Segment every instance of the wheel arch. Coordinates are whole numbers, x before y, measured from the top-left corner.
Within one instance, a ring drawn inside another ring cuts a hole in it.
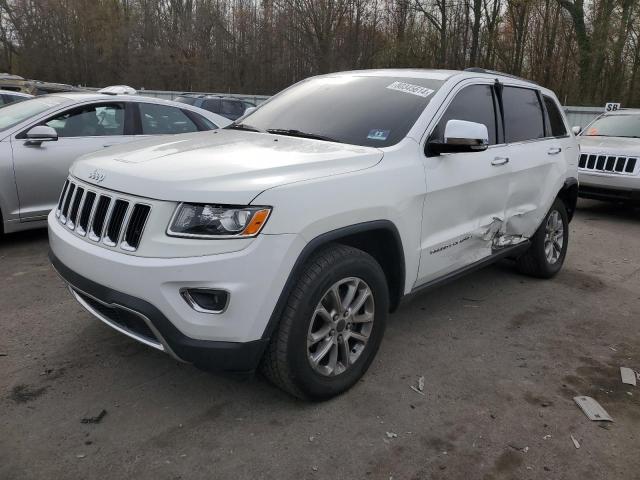
[[[372,256],[381,266],[385,274],[389,288],[390,302],[390,311],[394,311],[398,306],[404,293],[405,277],[405,265],[404,252],[400,235],[396,226],[390,220],[376,220],[343,227],[321,234],[306,244],[296,260],[282,290],[262,336],[263,339],[271,337],[277,326],[284,310],[290,293],[306,262],[315,251],[331,243],[337,243],[351,246],[364,251]]]
[[[576,208],[578,196],[578,180],[573,177],[568,177],[565,181],[557,196],[564,204],[567,211],[569,223],[571,221],[574,215]]]

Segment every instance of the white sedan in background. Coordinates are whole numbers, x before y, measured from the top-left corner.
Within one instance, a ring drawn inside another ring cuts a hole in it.
[[[106,89],[102,92],[90,93],[60,93],[42,96],[0,108],[0,234],[46,226],[47,213],[57,204],[60,187],[66,178],[71,164],[79,156],[114,145],[155,136],[211,130],[231,124],[230,120],[206,110],[181,103],[135,95],[129,90],[118,93]]]

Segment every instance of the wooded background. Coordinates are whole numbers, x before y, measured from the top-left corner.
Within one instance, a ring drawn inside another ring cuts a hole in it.
[[[0,0],[0,70],[35,79],[93,86],[127,84],[136,88],[271,94],[307,76],[339,70],[382,67],[461,68],[476,66],[494,69],[529,78],[554,90],[563,103],[575,105],[602,105],[607,101],[619,101],[625,106],[640,105],[640,14],[640,0],[150,0]]]

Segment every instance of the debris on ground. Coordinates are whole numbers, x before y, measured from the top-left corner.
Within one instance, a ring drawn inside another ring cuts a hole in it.
[[[529,447],[527,446],[522,446],[518,444],[512,443],[511,443],[507,445],[509,446],[509,447],[517,451],[519,451],[523,453],[527,453],[529,451]]]
[[[425,382],[425,377],[421,375],[418,379],[417,386],[411,385],[410,388],[415,391],[415,392],[424,396],[425,395],[423,391],[424,390]]]
[[[587,396],[578,396],[573,398],[574,400],[588,418],[593,421],[605,421],[614,422],[610,416],[598,402],[592,398]]]
[[[392,432],[386,432],[386,434],[387,438],[391,439],[392,438],[397,438],[398,435],[396,433]]]
[[[78,454],[77,453],[76,458],[81,459],[85,458],[87,456],[84,454]]]
[[[573,443],[576,449],[578,449],[580,448],[580,444],[576,438],[575,438],[572,433],[570,436]]]
[[[636,386],[637,384],[637,375],[635,371],[630,368],[626,367],[620,367],[620,371],[622,383],[631,385]]]
[[[100,423],[107,413],[107,412],[104,408],[98,415],[91,417],[86,417],[81,419],[81,423],[86,424],[96,424]]]
[[[318,467],[316,466],[312,466],[312,470],[315,472],[319,471],[318,470]]]
[[[550,434],[546,434],[548,435],[543,436],[543,440],[548,440],[546,439],[552,438],[552,435]]]
[[[315,436],[310,436],[309,438],[309,442],[313,442],[315,440]]]
[[[9,355],[8,354],[4,352],[0,352],[0,357],[4,357]]]

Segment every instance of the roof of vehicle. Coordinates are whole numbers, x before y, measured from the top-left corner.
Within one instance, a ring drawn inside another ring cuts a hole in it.
[[[605,112],[605,115],[611,115],[640,114],[640,108],[621,108],[617,110]]]
[[[4,94],[11,95],[19,97],[31,98],[35,97],[32,95],[27,93],[10,90],[8,90],[0,89],[0,94]]]
[[[483,77],[495,79],[496,77],[500,77],[518,82],[522,82],[539,86],[532,81],[506,73],[478,68],[472,68],[464,70],[428,69],[414,69],[408,68],[406,69],[381,69],[359,70],[348,71],[326,74],[326,76],[356,75],[361,76],[384,76],[393,77],[416,78],[435,79],[444,81],[455,76],[471,78]]]

